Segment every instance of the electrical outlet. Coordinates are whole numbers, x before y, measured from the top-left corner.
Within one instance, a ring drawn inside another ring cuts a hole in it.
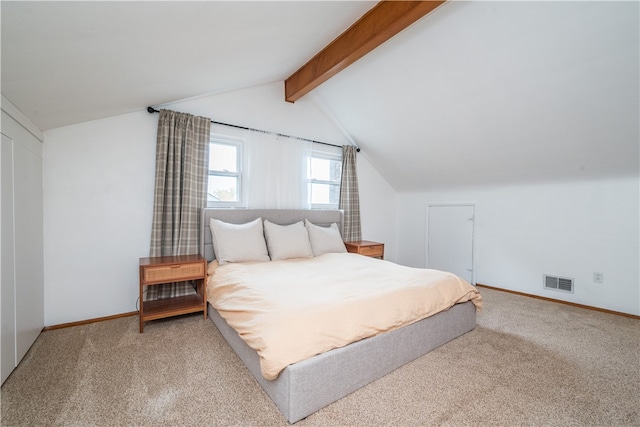
[[[603,273],[601,272],[594,272],[593,275],[593,282],[598,283],[603,283]]]

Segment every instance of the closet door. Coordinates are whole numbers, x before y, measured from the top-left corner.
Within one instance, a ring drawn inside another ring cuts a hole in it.
[[[427,268],[436,269],[451,272],[463,278],[473,284],[473,247],[474,205],[429,205],[428,210],[428,229]]]
[[[42,161],[41,152],[37,151],[40,145],[34,147],[26,144],[14,144],[14,212],[15,236],[15,276],[16,282],[15,293],[16,315],[16,349],[17,361],[21,360],[40,333],[44,324],[44,295],[43,246],[43,204],[42,181]]]
[[[4,135],[2,135],[0,154],[0,237],[1,243],[0,252],[1,264],[0,268],[1,280],[0,292],[1,328],[1,378],[3,383],[17,364],[16,355],[15,328],[15,303],[14,237],[13,172],[13,141]]]
[[[5,112],[3,97],[2,124],[2,144],[0,152],[1,200],[0,214],[1,290],[0,294],[1,340],[1,374],[3,382],[24,356],[42,330],[44,323],[44,278],[43,255],[43,200],[42,177],[42,145],[39,139]]]

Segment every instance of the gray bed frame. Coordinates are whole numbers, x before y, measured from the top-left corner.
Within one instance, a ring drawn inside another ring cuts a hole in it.
[[[207,305],[210,318],[239,357],[290,423],[294,423],[388,373],[475,328],[476,324],[476,311],[472,302],[466,302],[403,328],[358,341],[288,366],[280,374],[276,380],[267,380],[262,376],[258,356],[225,321],[212,306]],[[204,209],[202,215],[201,253],[210,261],[214,258],[209,222],[212,217],[226,222],[240,224],[259,218],[267,219],[275,223],[284,225],[307,219],[315,224],[327,226],[336,221],[342,231],[343,212],[334,210],[280,210],[258,209]]]

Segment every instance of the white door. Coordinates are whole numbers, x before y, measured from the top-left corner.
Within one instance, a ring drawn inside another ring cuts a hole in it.
[[[473,284],[473,245],[474,205],[430,205],[428,209],[427,240],[427,268],[451,272],[463,278]]]
[[[34,152],[26,145],[14,140],[13,160],[14,164],[13,176],[14,188],[14,233],[15,302],[16,354],[18,364],[39,335],[44,325],[44,296],[43,247],[43,204],[42,181],[42,159],[40,153]]]
[[[0,152],[0,174],[1,178],[0,197],[0,238],[1,242],[0,251],[1,265],[0,270],[1,274],[0,297],[1,327],[1,379],[3,383],[16,366],[15,306],[14,224],[13,163],[13,141],[2,134],[2,140]]]

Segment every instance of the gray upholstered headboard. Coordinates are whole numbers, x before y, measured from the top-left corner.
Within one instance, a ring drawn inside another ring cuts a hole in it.
[[[324,226],[328,226],[332,223],[336,222],[342,235],[343,227],[344,214],[342,210],[315,210],[277,209],[211,209],[207,208],[202,210],[201,233],[201,254],[209,261],[214,260],[214,254],[212,242],[212,238],[209,225],[211,217],[228,223],[241,224],[251,221],[258,218],[266,219],[274,223],[282,225],[286,225],[307,219],[315,225]]]

